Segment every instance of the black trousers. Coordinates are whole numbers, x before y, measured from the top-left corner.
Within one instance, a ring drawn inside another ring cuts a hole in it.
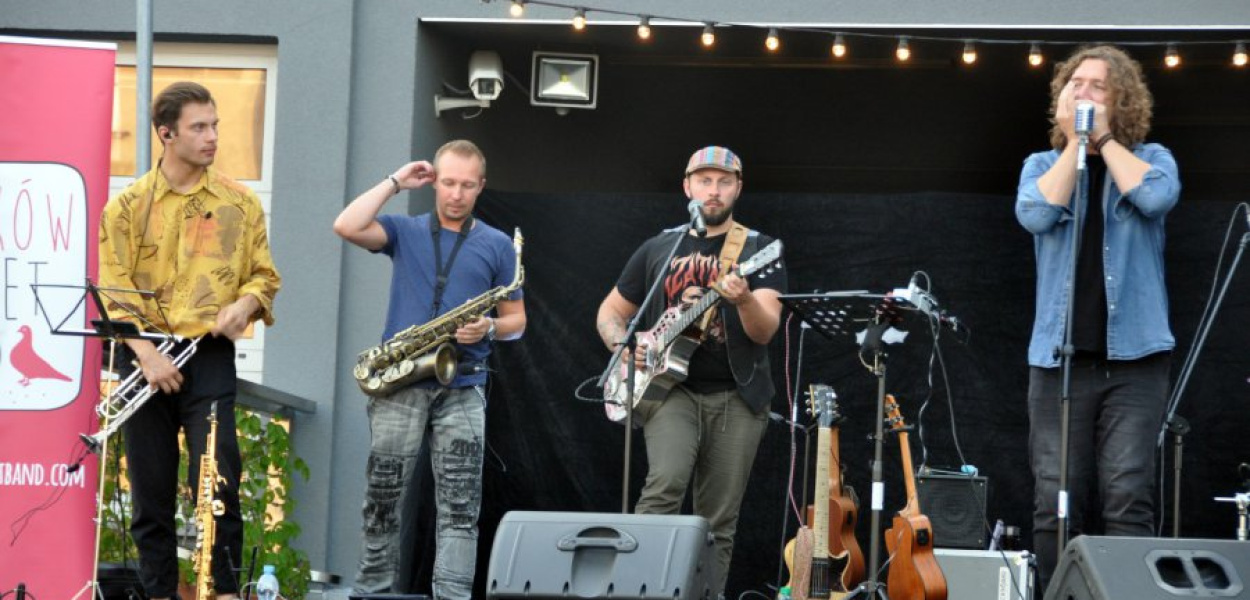
[[[213,401],[217,403],[217,432],[216,455],[219,473],[226,481],[218,486],[217,497],[225,504],[225,514],[216,518],[217,532],[213,553],[212,569],[217,593],[238,593],[238,583],[231,567],[241,565],[243,529],[238,492],[241,469],[234,414],[236,379],[233,341],[205,336],[198,345],[197,352],[181,370],[184,380],[179,392],[171,395],[157,393],[123,425],[133,510],[130,532],[139,551],[141,580],[150,597],[162,598],[175,596],[178,579],[175,520],[179,458],[178,432],[184,432],[189,452],[188,487],[196,495],[201,457],[205,452],[210,425],[208,419]]]
[[[1170,356],[1165,352],[1130,361],[1074,359],[1071,380],[1068,490],[1069,494],[1068,521],[1070,538],[1088,532],[1094,514],[1101,518],[1103,535],[1154,536],[1156,444],[1166,413]],[[1058,563],[1058,504],[1062,374],[1060,368],[1045,369],[1033,367],[1030,372],[1029,400],[1031,465],[1035,480],[1035,509],[1033,523],[1034,551],[1038,560],[1038,590],[1045,590]]]

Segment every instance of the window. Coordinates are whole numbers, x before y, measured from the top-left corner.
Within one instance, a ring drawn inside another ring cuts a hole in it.
[[[273,149],[277,71],[277,47],[273,45],[158,43],[153,47],[153,97],[172,82],[183,80],[195,81],[210,89],[216,101],[219,119],[219,148],[214,167],[251,187],[261,200],[268,221],[271,210]],[[119,42],[115,77],[110,196],[117,194],[138,175],[135,168],[136,136],[141,132],[151,138],[152,167],[160,156],[161,146],[149,122],[136,127],[136,91],[135,46],[133,42]],[[253,338],[236,341],[236,364],[239,377],[261,384],[263,370],[264,326],[257,323]]]

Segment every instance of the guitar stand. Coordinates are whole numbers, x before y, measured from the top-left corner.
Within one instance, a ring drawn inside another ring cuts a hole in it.
[[[872,477],[870,545],[867,570],[868,579],[850,592],[846,599],[888,598],[885,587],[878,579],[881,537],[881,514],[884,502],[884,486],[882,481],[886,386],[885,381],[887,355],[883,345],[885,331],[901,320],[890,297],[880,294],[871,294],[865,291],[850,291],[819,294],[796,294],[779,296],[781,301],[827,338],[832,339],[847,336],[857,337],[862,330],[861,357],[866,351],[872,355],[872,362],[864,364],[877,379],[876,423],[874,437],[874,457],[871,467]]]

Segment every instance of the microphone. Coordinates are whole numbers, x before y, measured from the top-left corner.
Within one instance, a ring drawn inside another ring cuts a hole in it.
[[[701,212],[701,203],[697,200],[691,199],[687,207],[691,217],[691,229],[694,230],[699,237],[706,237],[706,224],[703,216]]]
[[[955,333],[968,333],[967,326],[957,317],[940,308],[938,300],[927,291],[920,288],[917,284],[915,277],[913,277],[907,288],[898,288],[892,291],[892,296],[903,299],[914,306],[920,312],[930,318],[936,320],[939,324],[948,328]]]
[[[457,367],[457,375],[471,375],[488,371],[488,368],[484,363],[460,363]]]
[[[1084,171],[1086,167],[1086,162],[1087,146],[1092,129],[1095,109],[1093,103],[1088,101],[1077,102],[1075,118],[1075,130],[1078,140],[1077,171]]]

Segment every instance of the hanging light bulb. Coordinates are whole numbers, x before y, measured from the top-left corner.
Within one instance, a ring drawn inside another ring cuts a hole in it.
[[[1028,59],[1029,63],[1032,67],[1038,67],[1042,65],[1044,61],[1044,57],[1039,44],[1033,43],[1031,45]]]
[[[898,43],[896,50],[896,56],[899,61],[904,62],[908,61],[912,55],[906,37],[900,37]]]
[[[712,23],[706,23],[701,36],[701,43],[706,47],[711,47],[715,42],[715,35]]]
[[[831,50],[833,55],[837,58],[842,58],[846,55],[847,49],[843,35],[839,32],[835,37]]]
[[[586,16],[586,11],[582,8],[578,8],[573,19],[573,25],[574,29],[580,31],[585,29],[587,23]]]
[[[510,7],[510,15],[515,18],[520,18],[524,15],[525,7],[525,0],[513,0]]]
[[[640,20],[637,30],[637,34],[640,39],[647,40],[651,38],[651,29],[649,24],[650,20],[649,16],[643,15]]]
[[[963,50],[962,59],[964,63],[970,65],[975,63],[977,59],[977,54],[974,42],[972,41],[966,41]]]
[[[1168,44],[1165,56],[1165,65],[1169,68],[1177,68],[1181,63],[1181,58],[1174,44]]]
[[[1246,48],[1244,42],[1238,42],[1235,47],[1233,58],[1233,64],[1238,67],[1243,67],[1247,65],[1248,59]]]
[[[766,38],[765,45],[768,50],[774,52],[778,50],[780,46],[780,42],[776,28],[770,28]]]

